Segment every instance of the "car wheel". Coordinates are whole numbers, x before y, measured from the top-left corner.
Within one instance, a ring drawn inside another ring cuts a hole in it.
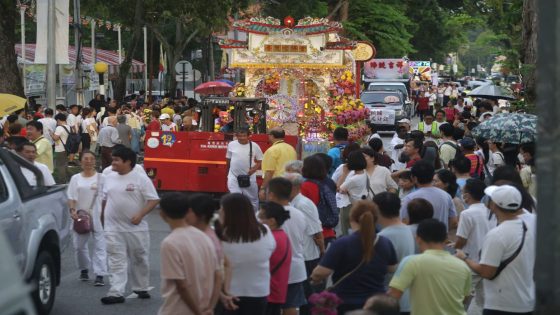
[[[32,296],[38,314],[43,315],[48,315],[53,306],[56,292],[56,284],[55,265],[51,254],[46,251],[41,251],[37,257],[32,277],[32,283],[35,287]]]

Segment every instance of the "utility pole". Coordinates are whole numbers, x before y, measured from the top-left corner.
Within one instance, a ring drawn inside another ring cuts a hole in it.
[[[95,33],[96,23],[95,19],[92,18],[91,21],[90,26],[91,24],[91,63],[93,66],[96,62],[96,58],[95,41]]]
[[[211,34],[209,37],[209,65],[210,63],[209,71],[210,81],[214,81],[215,77],[215,69],[214,52],[214,48],[212,36]],[[194,76],[194,71],[193,74]]]
[[[47,55],[47,106],[55,109],[56,103],[56,42],[55,25],[56,21],[55,2],[57,0],[48,0],[48,34],[47,38],[48,42]],[[67,21],[62,21],[63,23],[67,23]]]
[[[560,147],[557,141],[557,136],[560,131],[560,110],[559,106],[560,92],[557,87],[560,83],[560,48],[557,44],[560,36],[560,22],[557,15],[560,9],[560,4],[556,1],[538,0],[538,54],[537,71],[538,75],[537,94],[537,109],[540,114],[538,123],[537,184],[538,189],[537,196],[538,204],[537,227],[537,254],[534,272],[534,278],[536,282],[536,315],[560,314],[560,254],[560,237],[558,237],[558,222],[560,222],[560,213],[557,208],[560,203],[558,172],[558,166],[560,162]]]
[[[146,93],[144,94],[145,96],[147,95],[148,83],[148,77],[147,73],[148,69],[147,70],[148,65],[147,48],[147,28],[145,25],[143,28],[144,53],[144,90]]]
[[[537,196],[538,204],[537,227],[537,257],[535,265],[535,280],[537,288],[536,297],[536,315],[560,314],[560,254],[560,238],[558,238],[558,223],[560,219],[560,213],[558,209],[560,198],[558,191],[560,187],[558,164],[560,160],[560,148],[557,141],[557,136],[560,131],[560,122],[559,94],[556,88],[560,82],[560,49],[557,45],[558,41],[560,22],[558,18],[558,12],[560,5],[557,1],[538,0],[538,56],[537,71],[539,75],[537,89],[537,110],[540,114],[538,124],[539,137],[537,143]]]
[[[25,13],[27,6],[21,3],[20,8],[20,12],[21,34],[21,41],[22,63],[22,82],[24,89],[24,93],[25,95],[26,83],[26,46],[25,41],[26,43],[25,36]]]
[[[75,77],[75,82],[76,104],[84,106],[83,86],[82,77],[82,56],[81,33],[80,0],[74,0],[73,7],[74,5],[74,33],[76,57],[74,73]]]

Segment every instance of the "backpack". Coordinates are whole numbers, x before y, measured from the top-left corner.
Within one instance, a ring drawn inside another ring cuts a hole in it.
[[[444,145],[448,145],[455,149],[455,155],[453,159],[456,159],[464,155],[458,145],[454,144],[453,142],[447,141],[440,146],[440,152],[441,150],[441,149]],[[443,165],[444,168],[447,169],[450,167],[447,165]],[[442,164],[444,164],[443,161]],[[441,152],[439,153],[441,154]]]
[[[81,142],[81,138],[80,134],[72,132],[64,126],[60,126],[68,133],[68,137],[66,143],[65,143],[61,140],[62,143],[67,153],[77,153],[79,149],[79,146]]]
[[[482,164],[484,164],[484,160],[477,154],[472,154],[476,157],[477,165],[474,174],[471,174],[471,177],[477,179],[483,180],[485,179],[484,174],[484,172],[481,167],[482,167]]]
[[[328,228],[333,228],[337,226],[339,221],[339,210],[337,206],[336,199],[336,190],[332,190],[334,189],[328,185],[327,180],[319,181],[313,180],[309,180],[317,185],[319,189],[319,196],[320,198],[319,203],[317,206],[319,217],[323,227]]]

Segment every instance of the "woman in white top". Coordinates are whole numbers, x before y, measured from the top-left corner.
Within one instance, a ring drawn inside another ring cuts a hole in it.
[[[276,243],[272,232],[264,225],[257,221],[251,201],[244,195],[237,193],[233,193],[222,197],[219,214],[222,231],[221,235],[223,252],[229,263],[226,267],[226,282],[220,298],[226,309],[225,314],[248,314],[263,315],[266,309],[268,296],[270,292],[270,280],[269,259],[276,247]]]
[[[367,167],[366,172],[369,178],[369,187],[374,194],[378,194],[382,192],[388,192],[397,193],[398,186],[391,176],[391,172],[385,167],[377,164],[376,158],[378,154],[373,149],[369,148],[362,148],[361,150],[367,163]]]
[[[98,193],[100,185],[101,174],[98,174],[95,168],[96,164],[96,157],[92,152],[85,150],[80,156],[82,172],[72,176],[68,186],[68,204],[71,216],[73,220],[78,220],[80,212],[85,211],[89,212],[93,221],[93,231],[85,234],[72,233],[73,237],[73,246],[76,252],[76,258],[78,267],[81,271],[79,279],[83,281],[88,281],[89,277],[88,273],[91,263],[96,276],[94,286],[104,286],[103,277],[107,274],[106,253],[106,247],[103,230],[100,220],[100,197]],[[93,256],[91,260],[90,256],[89,242],[91,236],[94,240]]]
[[[496,143],[490,140],[488,140],[488,144],[490,152],[488,161],[487,165],[489,173],[493,174],[494,170],[499,167],[505,165],[505,161],[503,153],[501,151],[501,145],[500,143]]]
[[[340,226],[342,235],[349,235],[350,224],[349,217],[351,206],[362,199],[367,199],[369,191],[368,188],[368,178],[365,170],[367,166],[367,163],[365,158],[361,151],[354,151],[348,154],[347,160],[337,184],[339,192],[348,196],[350,204],[340,209]],[[370,195],[370,199],[374,196]]]

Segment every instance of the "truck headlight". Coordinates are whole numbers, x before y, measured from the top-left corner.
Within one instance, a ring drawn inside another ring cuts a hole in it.
[[[398,116],[402,116],[403,114],[403,110],[395,110],[395,115]]]

